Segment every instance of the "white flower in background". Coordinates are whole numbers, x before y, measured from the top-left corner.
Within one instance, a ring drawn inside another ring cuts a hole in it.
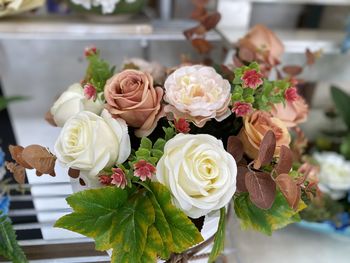
[[[89,10],[93,7],[97,7],[101,5],[103,14],[109,14],[114,12],[117,4],[122,1],[120,0],[72,0],[72,1],[74,4],[83,6],[84,8]],[[136,1],[137,0],[123,0],[127,3],[132,3]]]
[[[231,89],[231,84],[215,71],[214,68],[200,65],[196,65],[192,66],[184,66],[174,71],[166,80],[164,85],[165,91],[165,101],[170,104],[165,106],[165,112],[172,115],[175,119],[184,118],[192,121],[197,127],[203,127],[204,125],[209,119],[214,118],[218,121],[221,121],[228,117],[231,113],[228,107],[231,99],[230,93]]]
[[[131,151],[130,140],[127,126],[124,120],[120,119],[113,119],[107,110],[103,110],[101,117],[93,113],[85,111],[79,113],[75,116],[69,119],[64,126],[55,144],[55,151],[57,158],[64,166],[75,169],[80,170],[85,179],[93,184],[97,182],[97,174],[103,169],[118,164],[123,163],[129,156]]]
[[[53,116],[55,122],[57,126],[62,127],[66,122],[70,118],[80,112],[85,111],[89,111],[94,113],[98,115],[103,111],[104,105],[103,101],[99,97],[95,101],[92,99],[88,99],[85,97],[83,87],[78,83],[72,85],[64,92],[61,95],[55,102],[53,106],[51,107],[50,111]]]
[[[337,200],[346,196],[346,192],[350,190],[350,162],[345,160],[343,156],[337,153],[333,152],[324,152],[320,153],[316,153],[312,156],[316,159],[320,166],[319,181],[319,186],[320,190],[330,195],[333,199]]]
[[[217,210],[226,205],[232,198],[236,190],[236,183],[237,167],[234,158],[225,150],[221,141],[210,135],[204,134],[191,135],[189,134],[178,134],[166,143],[164,150],[164,154],[157,164],[157,168],[155,180],[167,186],[173,196],[174,203],[186,213],[189,217],[196,218],[207,214],[212,211]]]
[[[39,7],[43,5],[45,2],[44,0],[0,0],[0,17],[8,15],[12,15],[31,10]]]

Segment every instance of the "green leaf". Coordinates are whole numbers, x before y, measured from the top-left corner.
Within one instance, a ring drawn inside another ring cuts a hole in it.
[[[141,140],[141,142],[140,147],[145,149],[150,150],[152,149],[152,141],[146,137],[143,137]]]
[[[216,232],[214,240],[214,244],[208,260],[209,263],[214,262],[224,249],[225,238],[226,222],[226,211],[225,207],[224,207],[220,209],[220,218],[217,232]]]
[[[29,97],[21,96],[11,96],[9,97],[0,97],[0,111],[4,110],[10,103],[19,101],[29,99]]]
[[[180,253],[192,246],[204,241],[200,233],[196,227],[186,215],[179,209],[172,204],[171,195],[168,189],[162,184],[156,182],[152,182],[148,185],[150,190],[149,195],[154,207],[156,216],[154,224],[163,240],[164,248],[161,254],[163,258],[169,258],[169,252],[173,252]]]
[[[331,94],[336,108],[338,112],[349,129],[350,129],[350,111],[349,107],[350,103],[350,96],[346,93],[340,89],[334,86],[332,86],[331,89]]]
[[[152,149],[151,152],[152,156],[156,157],[158,160],[163,156],[163,151],[155,149]]]
[[[147,240],[147,247],[144,252],[142,256],[141,261],[142,263],[157,262],[157,253],[163,249],[163,246],[162,239],[157,229],[153,226],[152,226],[148,229]]]
[[[153,149],[156,149],[162,151],[164,150],[164,148],[166,141],[164,139],[160,138],[154,143]]]
[[[18,244],[16,239],[16,235],[14,230],[8,217],[3,215],[1,215],[1,210],[0,213],[0,255],[4,256],[6,259],[10,260],[14,263],[24,263],[28,262],[22,250]]]
[[[165,141],[167,141],[174,137],[176,134],[175,129],[172,127],[166,127],[168,128],[163,127],[163,131],[165,132]]]
[[[246,229],[251,228],[258,231],[262,232],[270,236],[274,230],[281,228],[291,223],[299,221],[300,219],[298,212],[305,208],[306,206],[303,201],[300,202],[298,210],[294,211],[288,204],[286,200],[283,196],[281,192],[277,193],[273,206],[267,210],[260,209],[257,207],[250,201],[248,193],[243,193],[236,197],[234,201],[234,206],[236,214],[240,219],[242,228]]]
[[[140,159],[141,158],[142,160],[142,158],[146,160],[150,157],[150,151],[146,149],[142,148],[139,148],[136,152],[136,157]]]

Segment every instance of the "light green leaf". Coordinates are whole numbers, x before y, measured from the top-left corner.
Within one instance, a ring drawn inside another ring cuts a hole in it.
[[[250,201],[248,193],[243,193],[236,197],[234,201],[234,206],[236,214],[240,220],[242,228],[247,229],[251,228],[258,231],[262,232],[268,235],[271,235],[273,231],[283,227],[291,223],[299,221],[300,219],[298,212],[305,208],[306,206],[303,201],[300,201],[298,211],[294,211],[288,204],[281,192],[277,193],[273,206],[267,210],[262,210],[257,207]]]
[[[28,97],[22,96],[11,96],[9,97],[0,97],[0,111],[4,110],[10,103],[24,100],[29,99]]]
[[[209,263],[214,262],[224,249],[225,238],[226,222],[226,211],[225,207],[224,207],[220,209],[220,218],[217,232],[216,232],[214,240],[214,244],[208,260]]]
[[[147,241],[147,248],[145,249],[143,254],[141,258],[141,262],[144,263],[157,262],[157,253],[163,249],[163,246],[162,239],[157,229],[153,226],[152,226],[148,228]]]
[[[183,212],[172,204],[171,195],[168,189],[162,184],[155,182],[150,182],[149,187],[150,191],[149,195],[155,209],[156,216],[155,225],[162,239],[166,249],[168,249],[172,252],[180,253],[188,248],[197,244],[203,241],[203,238],[197,228]],[[161,255],[168,255],[167,250]],[[171,234],[169,236],[169,229]]]
[[[146,137],[143,137],[141,140],[140,148],[145,148],[143,149],[151,150],[152,148],[152,141]]]
[[[146,161],[150,156],[150,151],[146,149],[142,148],[141,148],[137,150],[136,153],[136,157],[140,159],[140,158],[144,158]]]
[[[164,139],[160,138],[158,138],[153,147],[153,149],[156,149],[162,151],[164,150],[164,148],[166,141]]]
[[[338,112],[349,129],[350,129],[350,96],[346,93],[340,89],[334,86],[332,86],[331,89],[331,94],[336,108]]]
[[[158,160],[163,156],[163,151],[155,149],[152,149],[151,152],[152,156],[156,157]]]
[[[22,250],[18,244],[16,239],[16,235],[14,230],[8,217],[3,215],[1,215],[1,210],[0,212],[0,254],[9,260],[10,260],[14,263],[24,263],[28,262]]]

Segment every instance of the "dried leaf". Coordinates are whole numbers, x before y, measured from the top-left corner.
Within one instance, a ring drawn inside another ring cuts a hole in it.
[[[299,205],[300,197],[300,187],[298,187],[296,183],[288,174],[284,173],[278,176],[275,180],[276,183],[279,188],[286,199],[290,207],[294,208],[298,203]]]
[[[68,170],[68,174],[70,177],[75,179],[79,177],[80,173],[80,170],[75,169],[71,168]]]
[[[245,176],[245,182],[247,189],[249,193],[250,200],[258,207],[262,209],[270,209],[275,199],[276,191],[276,184],[269,174],[261,172],[248,172]]]
[[[22,153],[24,148],[22,146],[18,146],[10,145],[9,148],[10,153],[13,160],[14,160],[21,166],[28,169],[33,169],[33,167],[28,164],[22,157]]]
[[[238,51],[238,57],[239,59],[244,61],[247,62],[251,62],[255,60],[255,53],[250,50],[250,49],[244,47],[240,47]]]
[[[196,7],[200,7],[203,8],[208,4],[209,0],[192,0],[192,2]]]
[[[234,66],[235,65],[236,67],[240,67],[244,66],[244,64],[235,54],[233,57]]]
[[[202,38],[196,38],[192,40],[192,46],[201,54],[205,54],[210,52],[213,47],[208,41]]]
[[[25,168],[13,162],[6,162],[5,164],[7,169],[12,173],[14,178],[16,182],[20,184],[24,184],[25,182]]]
[[[292,151],[287,147],[288,146],[282,145],[280,149],[280,155],[278,164],[275,169],[277,174],[281,174],[285,173],[288,174],[292,167],[293,163],[293,155]]]
[[[204,20],[203,19],[206,15],[207,17],[207,12],[206,8],[202,7],[198,7],[194,9],[191,14],[190,18],[198,21]]]
[[[86,185],[85,181],[81,178],[79,178],[79,182],[81,186],[86,186]]]
[[[207,32],[206,29],[203,25],[200,25],[196,26],[186,30],[183,32],[186,38],[186,39],[190,40],[194,35],[202,36]]]
[[[283,71],[287,74],[291,76],[296,76],[302,73],[303,69],[301,66],[295,65],[291,65],[289,66],[285,66],[283,67]]]
[[[219,12],[215,12],[211,14],[206,16],[201,22],[201,24],[205,27],[207,31],[209,31],[215,28],[220,20],[221,18],[221,16]]]
[[[57,125],[54,120],[54,118],[51,112],[49,110],[45,115],[45,120],[50,124],[53,126],[57,127]]]
[[[22,155],[23,159],[40,173],[44,174],[48,174],[52,176],[55,176],[54,168],[55,166],[56,157],[46,149],[46,148],[39,145],[31,145],[24,148]]]
[[[234,136],[230,136],[228,139],[227,144],[227,152],[228,152],[233,156],[237,163],[243,158],[244,151],[242,142],[241,141],[238,137]]]
[[[245,176],[249,171],[247,167],[243,166],[238,166],[237,168],[236,191],[237,193],[248,192],[248,190],[245,183]]]
[[[254,162],[254,168],[259,170],[261,166],[269,164],[272,161],[276,146],[276,139],[275,135],[272,130],[270,130],[266,132],[260,145],[258,157]]]
[[[306,63],[307,65],[311,65],[315,64],[316,58],[314,53],[310,51],[311,50],[307,48],[305,53],[306,57]]]

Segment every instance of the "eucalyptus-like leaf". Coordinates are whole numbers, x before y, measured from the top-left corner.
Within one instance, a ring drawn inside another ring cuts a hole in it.
[[[231,154],[234,158],[236,162],[238,164],[243,157],[244,151],[243,144],[239,138],[235,136],[231,136],[228,138],[227,145],[227,152]]]
[[[280,154],[278,163],[275,169],[277,174],[288,174],[291,169],[293,165],[293,155],[292,151],[287,147],[288,146],[282,145],[280,149]]]
[[[276,146],[276,139],[275,135],[272,130],[270,130],[266,132],[260,145],[258,156],[254,163],[254,168],[259,170],[261,166],[269,164],[272,161],[274,154]]]
[[[289,176],[290,175],[283,173],[285,174],[280,174],[275,180],[276,183],[278,187],[286,199],[290,207],[295,208],[298,203],[299,203],[300,199],[300,186],[299,186],[294,182],[293,178]]]

